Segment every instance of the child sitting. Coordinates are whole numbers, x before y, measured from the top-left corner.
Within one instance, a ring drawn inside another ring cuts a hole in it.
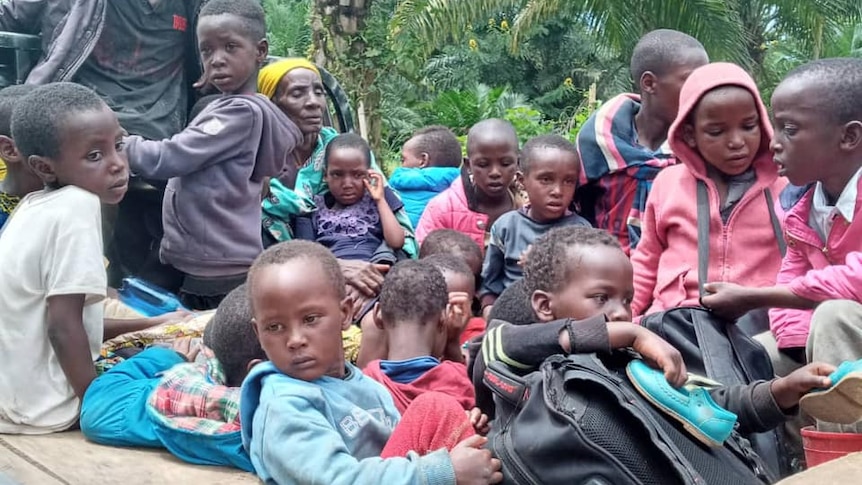
[[[394,170],[389,179],[389,183],[400,195],[413,227],[417,227],[421,216],[426,206],[431,199],[448,188],[459,175],[462,158],[461,144],[450,130],[444,126],[435,125],[423,128],[415,132],[402,148],[402,165]]]
[[[466,234],[452,229],[437,229],[428,234],[421,244],[419,254],[420,259],[426,258],[433,255],[442,254],[451,255],[456,257],[463,261],[470,269],[473,274],[478,278],[480,275],[483,258],[482,248]]]
[[[179,294],[185,306],[191,309],[214,309],[229,291],[243,283],[250,264],[263,248],[260,224],[262,185],[271,177],[297,167],[285,164],[286,156],[303,140],[299,128],[269,100],[256,94],[257,72],[268,54],[264,11],[257,0],[211,0],[201,8],[197,28],[197,39],[206,79],[224,95],[204,109],[184,130],[168,140],[151,141],[135,136],[127,138],[127,154],[133,171],[140,176],[152,179],[169,179],[164,199],[164,235],[161,245],[161,260],[185,274]]]
[[[785,217],[787,249],[775,286],[757,288],[721,283],[708,283],[702,304],[729,317],[755,308],[770,307],[771,335],[763,336],[778,368],[789,370],[813,361],[837,364],[846,360],[857,360],[862,354],[862,220],[862,110],[862,60],[847,58],[814,61],[791,71],[775,90],[772,100],[776,133],[771,146],[780,175],[785,175],[793,185],[808,187],[801,199],[789,209]],[[862,424],[840,425],[818,421],[818,429],[825,431],[862,432]]]
[[[180,354],[166,348],[152,347],[120,363],[94,381],[83,398],[80,427],[85,437],[94,442],[111,446],[164,447],[180,458],[190,463],[230,466],[249,471],[254,471],[242,444],[240,428],[239,400],[241,383],[251,368],[266,358],[254,331],[246,286],[242,285],[229,292],[204,330],[202,355],[188,364]]]
[[[494,222],[505,213],[520,207],[523,203],[515,194],[513,187],[516,173],[519,144],[516,131],[509,122],[498,119],[481,120],[468,131],[465,167],[468,177],[459,177],[451,186],[428,203],[417,227],[417,238],[421,243],[433,231],[439,229],[454,229],[469,235],[483,250],[487,246],[488,233]]]
[[[411,402],[419,395],[432,390],[449,395],[456,399],[466,411],[474,407],[474,394],[472,384],[466,373],[466,367],[461,362],[441,361],[449,339],[449,314],[457,304],[450,306],[446,282],[441,272],[426,260],[420,261],[404,261],[395,265],[386,277],[374,315],[376,325],[385,333],[388,350],[387,359],[371,361],[364,369],[365,374],[384,385],[391,394],[399,412],[404,413]],[[450,278],[457,277],[450,273]]]
[[[525,267],[525,281],[531,305],[541,324],[518,326],[499,321],[494,321],[484,339],[477,369],[492,361],[502,361],[521,373],[534,368],[550,355],[557,353],[578,353],[607,352],[613,349],[632,347],[649,362],[663,370],[669,383],[678,387],[687,380],[681,355],[669,344],[645,328],[631,323],[631,301],[633,293],[632,266],[616,239],[604,231],[589,228],[567,227],[552,230],[536,242]],[[741,433],[766,431],[787,420],[787,413],[796,407],[802,395],[815,388],[829,385],[828,375],[835,367],[825,364],[814,364],[787,377],[743,386],[733,386],[712,390],[711,395],[719,405],[737,414]],[[479,377],[482,373],[473,372],[477,393],[487,392]]]
[[[542,135],[529,140],[523,147],[520,158],[520,177],[530,202],[524,209],[505,213],[493,224],[482,270],[482,287],[480,293],[483,317],[487,314],[497,297],[513,282],[522,277],[522,257],[536,239],[552,228],[571,225],[590,226],[586,220],[571,211],[571,205],[579,176],[580,164],[576,148],[560,135]]]
[[[772,285],[780,265],[781,255],[775,227],[778,223],[772,204],[773,198],[787,183],[778,176],[769,148],[772,133],[767,111],[761,100],[754,81],[741,67],[726,63],[713,63],[695,70],[681,89],[679,115],[669,131],[670,146],[682,164],[666,168],[656,177],[643,217],[641,240],[632,254],[635,278],[635,294],[632,306],[635,315],[643,315],[676,307],[697,305],[700,293],[699,281],[707,277],[714,281],[743,282],[758,287]],[[705,186],[709,203],[709,241],[698,241],[698,186]],[[709,275],[698,275],[698,242],[709,245]]]
[[[12,112],[22,98],[36,87],[32,85],[14,85],[0,90],[0,157],[5,163],[6,172],[4,180],[0,180],[0,232],[7,219],[23,197],[32,192],[38,191],[43,188],[42,181],[30,168],[19,152],[12,137],[11,128]]]
[[[68,83],[57,83],[39,87],[20,100],[12,115],[12,135],[21,157],[43,182],[45,189],[26,196],[6,224],[0,242],[0,278],[5,288],[0,294],[0,433],[42,434],[66,430],[75,424],[78,418],[79,401],[96,375],[94,360],[98,357],[103,334],[103,300],[106,294],[107,281],[103,258],[100,203],[117,204],[127,190],[129,174],[122,143],[123,131],[115,115],[91,89]]]
[[[453,397],[433,392],[420,395],[401,417],[386,389],[345,362],[340,332],[351,324],[351,303],[346,295],[343,275],[334,256],[321,245],[302,241],[292,241],[271,246],[256,260],[249,273],[249,287],[256,332],[270,361],[254,368],[243,384],[241,403],[243,442],[259,477],[267,483],[375,483],[398,484],[431,483],[498,483],[501,479],[499,461],[492,459],[489,451],[476,449],[486,441],[475,436],[462,441],[450,451],[445,450],[473,432],[466,414]]]
[[[337,258],[341,259],[393,264],[396,259],[395,252],[401,250],[405,241],[405,231],[399,224],[394,213],[402,208],[402,203],[394,193],[386,186],[382,175],[371,169],[371,152],[369,146],[359,135],[348,133],[336,137],[327,145],[324,157],[325,173],[324,177],[329,189],[328,193],[314,197],[316,209],[311,215],[298,217],[296,221],[296,239],[316,241],[330,249]]]

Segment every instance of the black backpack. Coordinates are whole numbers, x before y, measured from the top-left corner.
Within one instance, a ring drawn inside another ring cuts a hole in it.
[[[723,447],[712,448],[704,445],[685,431],[680,424],[664,415],[638,394],[625,375],[625,366],[633,357],[628,352],[615,352],[609,355],[586,354],[549,357],[537,371],[520,378],[499,362],[493,362],[485,372],[485,383],[493,390],[497,414],[490,433],[488,447],[501,461],[505,484],[671,485],[678,484],[743,485],[772,483],[773,477],[745,439],[734,432]]]

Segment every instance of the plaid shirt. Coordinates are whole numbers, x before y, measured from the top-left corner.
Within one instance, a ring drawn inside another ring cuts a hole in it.
[[[157,388],[151,394],[148,405],[153,414],[170,428],[186,430],[207,435],[214,435],[239,431],[241,427],[240,422],[240,388],[223,385],[226,380],[220,363],[213,357],[209,356],[204,363],[191,363],[177,365],[164,373]]]

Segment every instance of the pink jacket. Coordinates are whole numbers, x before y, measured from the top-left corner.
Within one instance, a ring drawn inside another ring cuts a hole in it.
[[[453,229],[468,235],[484,250],[486,246],[485,240],[486,231],[490,229],[487,224],[488,215],[476,212],[469,209],[462,180],[459,176],[450,187],[429,201],[419,221],[416,231],[417,240],[421,244],[430,232],[439,229]]]
[[[669,132],[669,142],[672,151],[682,163],[662,170],[655,180],[647,202],[642,224],[642,237],[631,258],[634,269],[635,296],[632,305],[633,315],[643,315],[680,306],[698,305],[699,298],[697,236],[697,180],[705,181],[708,190],[710,209],[710,228],[708,282],[731,282],[758,287],[773,285],[781,262],[781,258],[764,194],[768,187],[775,201],[786,182],[779,178],[768,146],[773,133],[768,114],[752,78],[738,66],[726,63],[714,63],[695,70],[681,89],[679,113]],[[753,163],[757,180],[734,208],[726,224],[721,219],[719,195],[715,185],[706,172],[706,163],[697,151],[688,146],[682,138],[683,128],[690,113],[704,94],[718,86],[737,85],[752,92],[759,108],[762,138],[760,147]]]
[[[824,245],[815,230],[808,225],[814,190],[810,189],[803,197],[786,215],[785,222],[788,250],[777,277],[777,284],[786,286],[797,296],[819,302],[832,299],[845,299],[862,302],[862,178],[857,185],[857,196],[853,222],[849,223],[840,215],[834,219],[832,228]],[[774,309],[770,311],[771,328],[780,348],[805,346],[809,331],[811,311],[784,309]]]

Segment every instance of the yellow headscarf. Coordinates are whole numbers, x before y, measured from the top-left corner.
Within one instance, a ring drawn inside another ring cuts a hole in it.
[[[308,69],[319,75],[319,70],[313,63],[303,58],[287,58],[269,64],[261,69],[258,76],[258,92],[271,99],[274,97],[280,80],[289,72],[295,69],[300,68]]]

